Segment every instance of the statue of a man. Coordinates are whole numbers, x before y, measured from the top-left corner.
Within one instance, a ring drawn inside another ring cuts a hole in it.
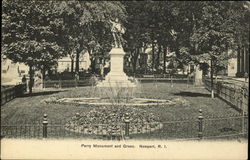
[[[122,34],[126,33],[125,32],[125,31],[124,29],[118,21],[118,19],[114,20],[116,21],[111,21],[112,25],[111,31],[114,39],[114,47],[117,48],[122,48]]]

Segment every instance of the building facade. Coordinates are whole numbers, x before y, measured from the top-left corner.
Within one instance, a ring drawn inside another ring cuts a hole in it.
[[[15,85],[21,82],[21,80],[24,75],[27,76],[28,76],[29,67],[26,65],[22,63],[15,63],[9,59],[8,59],[5,57],[4,56],[1,60],[1,85]]]
[[[239,77],[244,77],[245,73],[248,73],[249,75],[249,47],[243,47],[238,49],[237,58],[237,71],[236,76]]]
[[[58,63],[56,69],[57,72],[62,72],[66,71],[70,72],[72,68],[72,61],[70,57],[68,56],[66,57],[64,57],[58,60]],[[90,65],[91,62],[90,61],[88,52],[83,53],[85,54],[80,54],[79,61],[79,71],[83,71],[88,69]],[[74,58],[74,63],[73,68],[74,66],[73,71],[75,67],[76,58]]]

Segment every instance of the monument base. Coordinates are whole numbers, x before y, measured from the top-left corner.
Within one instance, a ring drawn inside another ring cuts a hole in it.
[[[125,73],[121,74],[122,73],[117,74],[113,73],[111,73],[106,76],[104,81],[98,83],[97,86],[98,87],[136,87],[136,84],[130,81],[129,78],[130,77],[127,77]]]
[[[201,70],[199,65],[195,66],[195,75],[194,79],[195,77],[194,84],[196,86],[202,86],[203,85],[202,78],[203,73],[202,70]]]
[[[112,48],[112,50],[110,52],[111,60],[110,58],[111,63],[111,67],[110,71],[107,76],[106,76],[104,81],[103,81],[98,84],[97,83],[97,87],[136,87],[135,83],[129,81],[129,77],[124,73],[123,68],[123,58],[125,54],[124,50],[121,48]]]

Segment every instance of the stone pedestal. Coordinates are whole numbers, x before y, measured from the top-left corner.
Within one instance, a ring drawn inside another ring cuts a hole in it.
[[[227,72],[228,76],[234,77],[236,75],[237,71],[237,59],[235,58],[230,59],[228,61]]]
[[[202,70],[201,70],[199,65],[198,64],[195,68],[195,78],[194,85],[198,86],[201,85],[202,85]]]
[[[123,68],[123,58],[125,54],[125,53],[122,48],[113,48],[110,52],[110,56],[111,66],[110,71],[107,76],[106,76],[104,81],[98,83],[97,86],[98,87],[135,87],[135,83],[132,83],[132,82],[128,80],[128,76],[124,73]]]

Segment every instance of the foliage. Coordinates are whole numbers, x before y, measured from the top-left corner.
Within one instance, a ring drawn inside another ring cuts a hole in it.
[[[29,72],[30,76],[30,83],[29,88],[32,93],[33,80],[34,82],[33,76],[35,68],[44,70],[49,68],[54,65],[59,57],[63,55],[62,52],[61,47],[58,45],[60,40],[58,31],[56,33],[57,22],[56,13],[53,7],[54,2],[50,1],[49,2],[41,1],[22,1],[18,0],[14,1],[9,1],[5,0],[3,3],[3,17],[2,30],[3,28],[2,37],[3,45],[5,49],[5,55],[14,62],[21,62],[29,66],[30,70]]]
[[[104,1],[100,2],[96,1],[63,1],[59,3],[56,8],[59,11],[62,22],[62,32],[65,33],[62,38],[64,40],[65,52],[70,53],[74,50],[76,51],[76,72],[79,72],[79,55],[83,50],[89,52],[92,65],[91,64],[92,68],[95,63],[95,59],[100,56],[104,58],[109,51],[110,51],[112,42],[111,28],[110,20],[117,18],[121,21],[125,21],[125,15],[123,6],[118,2],[114,2]]]
[[[56,19],[54,15],[57,15],[53,10],[53,2],[46,2],[38,1],[40,2],[30,1],[20,1],[3,1],[3,19],[2,30],[3,28],[2,37],[3,43],[6,50],[5,54],[9,58],[15,62],[22,62],[30,66],[35,66],[39,67],[44,65],[48,65],[48,62],[54,61],[61,56],[61,48],[57,42],[58,37],[58,33],[54,32],[55,23]]]
[[[195,56],[196,61],[202,59],[203,62],[211,62],[209,63],[211,70],[211,84],[213,87],[213,75],[219,71],[226,68],[228,59],[232,57],[235,52],[229,52],[229,49],[237,49],[237,37],[242,37],[242,34],[238,34],[237,29],[239,29],[241,25],[242,15],[239,14],[237,10],[234,9],[241,6],[241,11],[245,12],[243,8],[243,3],[239,3],[235,7],[233,2],[202,2],[201,18],[197,22],[198,25],[196,26],[195,30],[190,38],[190,40],[195,46],[196,51],[198,51],[198,54],[203,54],[200,56]],[[213,89],[212,91],[212,98],[213,96]],[[234,18],[237,17],[238,19]]]
[[[192,61],[197,64],[212,61],[212,67],[216,72],[221,68],[225,67],[225,61],[232,56],[227,54],[228,48],[235,49],[249,45],[249,23],[250,4],[247,2],[206,2],[199,1],[195,2],[183,1],[185,2],[175,1],[94,1],[49,1],[48,3],[43,1],[5,1],[3,3],[3,31],[2,35],[3,43],[2,47],[8,57],[16,62],[23,62],[31,66],[36,66],[41,69],[48,68],[55,64],[57,59],[62,55],[69,54],[72,59],[76,58],[75,69],[77,73],[79,69],[79,56],[87,51],[90,55],[92,73],[95,72],[97,59],[104,64],[108,58],[108,54],[112,47],[113,39],[111,32],[111,21],[118,18],[120,23],[125,27],[124,42],[123,47],[129,56],[130,63],[132,63],[134,73],[136,73],[138,61],[148,48],[152,48],[152,58],[150,61],[151,65],[144,66],[151,66],[152,71],[159,70],[166,70],[166,63],[169,52],[174,52],[176,56],[175,61],[183,65],[188,64]]]

